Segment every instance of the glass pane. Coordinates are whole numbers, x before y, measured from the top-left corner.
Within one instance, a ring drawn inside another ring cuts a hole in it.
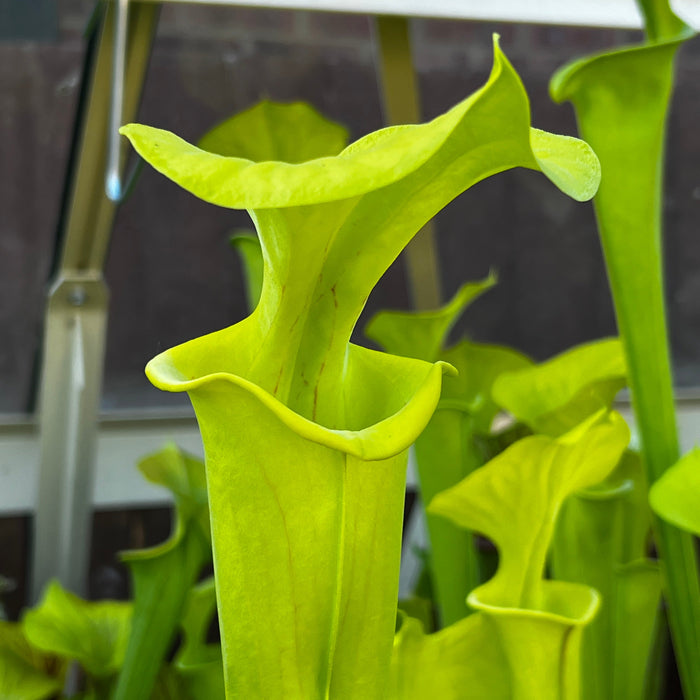
[[[83,43],[72,34],[63,34],[60,40],[51,42],[8,40],[0,41],[0,239],[0,413],[24,412],[32,408],[33,378],[43,320],[43,308],[71,136],[83,54]]]

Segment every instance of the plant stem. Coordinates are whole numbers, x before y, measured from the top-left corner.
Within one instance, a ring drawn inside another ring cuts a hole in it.
[[[673,38],[682,30],[685,25],[673,12],[670,7],[668,0],[636,0],[644,19],[645,30],[649,41],[655,42]]]
[[[640,289],[641,275],[637,284],[626,285],[619,280],[613,286],[619,328],[626,348],[635,415],[643,447],[644,458],[649,482],[655,482],[680,456],[668,348],[660,263],[652,279],[647,279],[645,293]],[[693,538],[661,520],[655,518],[654,531],[669,605],[668,616],[675,643],[674,647],[686,697],[700,698],[700,668],[696,662],[700,653],[700,592]]]
[[[641,441],[648,484],[654,482],[680,457],[668,345],[663,285],[663,264],[661,226],[664,149],[666,117],[673,86],[673,63],[678,46],[689,34],[684,31],[671,40],[600,55],[568,65],[554,77],[550,88],[557,102],[567,98],[574,102],[582,136],[591,144],[600,159],[603,178],[594,202],[621,337],[625,350],[633,405]],[[654,518],[654,530],[669,609],[669,621],[682,682],[687,698],[700,698],[700,585],[692,536]],[[670,30],[673,16],[668,7],[664,13],[658,0],[646,0],[640,3],[649,21],[649,34]]]

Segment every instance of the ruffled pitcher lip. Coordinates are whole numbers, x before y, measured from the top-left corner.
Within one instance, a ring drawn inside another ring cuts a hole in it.
[[[564,594],[573,608],[567,612],[547,608],[546,604],[538,609],[534,608],[508,607],[487,602],[481,597],[488,587],[488,583],[481,586],[470,593],[467,599],[469,606],[476,610],[487,614],[491,616],[528,618],[534,620],[546,621],[572,627],[586,626],[593,620],[599,609],[601,602],[601,597],[597,590],[588,585],[562,581],[548,580],[542,582],[544,592]]]
[[[590,55],[574,60],[557,70],[552,77],[550,84],[550,95],[555,102],[559,103],[571,98],[572,93],[569,87],[572,81],[584,70],[597,61],[619,58],[632,54],[655,52],[676,47],[694,36],[696,32],[690,27],[686,26],[675,36],[652,42],[632,44],[616,48],[612,48],[596,52]]]
[[[409,400],[396,412],[384,419],[359,430],[344,430],[328,428],[297,413],[267,391],[245,378],[229,372],[213,372],[188,379],[176,366],[168,350],[151,359],[145,369],[146,376],[156,388],[171,392],[191,392],[207,387],[232,385],[246,391],[276,416],[283,424],[303,438],[367,461],[388,459],[407,449],[418,437],[430,419],[439,401],[443,374],[456,375],[457,371],[451,364],[440,361],[431,364],[420,360],[409,360],[426,366],[425,377]],[[358,348],[369,353],[376,352],[363,348]]]
[[[224,157],[216,153],[208,153],[165,130],[141,125],[127,124],[121,127],[119,133],[128,138],[136,150],[144,156],[142,135],[147,132],[149,140],[158,146],[147,158],[152,167],[171,179],[178,181],[168,169],[168,154],[171,147],[183,148],[190,157],[206,154],[213,164],[229,161],[235,169],[237,182],[234,189],[230,188],[231,173],[227,182],[206,181],[207,187],[195,195],[208,202],[237,209],[257,209],[280,208],[334,202],[362,195],[387,186],[410,175],[435,155],[482,92],[503,73],[507,60],[500,48],[498,34],[492,34],[494,61],[488,83],[432,121],[421,124],[395,126],[373,132],[350,144],[336,156],[326,156],[299,163],[288,163],[280,161],[252,161],[245,158]],[[399,138],[411,149],[411,158],[406,158],[402,150],[390,147]],[[403,135],[407,128],[414,134],[410,141]],[[427,133],[429,137],[416,135],[414,129]],[[436,133],[434,124],[441,127]],[[222,197],[231,200],[224,203]]]

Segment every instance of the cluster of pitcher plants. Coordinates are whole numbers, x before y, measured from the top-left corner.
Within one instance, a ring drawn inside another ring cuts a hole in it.
[[[146,375],[161,390],[189,393],[201,429],[206,464],[169,446],[139,464],[145,477],[170,489],[176,502],[173,534],[159,547],[124,553],[133,580],[133,602],[85,602],[53,583],[20,623],[0,622],[0,696],[25,700],[48,698],[304,699],[609,699],[659,697],[664,685],[667,641],[672,642],[685,696],[700,699],[700,591],[692,534],[700,532],[700,454],[693,452],[680,460],[663,303],[661,245],[661,183],[665,124],[676,50],[692,33],[663,2],[640,2],[648,30],[645,43],[572,62],[552,78],[552,97],[573,102],[584,141],[531,128],[528,98],[518,76],[494,40],[493,68],[485,86],[430,123],[382,129],[346,146],[346,131],[303,104],[262,104],[219,125],[195,146],[164,130],[131,124],[121,131],[153,167],[207,203],[250,212],[256,232],[233,240],[245,263],[252,314],[236,325],[172,348],[149,362]],[[424,224],[459,194],[483,179],[517,166],[537,171],[578,202],[593,198],[621,337],[593,341],[540,364],[511,349],[464,340],[448,346],[449,332],[463,310],[496,283],[495,276],[463,285],[448,305],[430,312],[381,312],[364,331],[385,353],[349,342],[373,286]],[[407,454],[414,444],[430,542],[424,580],[414,599],[397,604]],[[628,425],[612,406],[624,386],[631,389],[638,437],[632,449]],[[222,643],[208,641],[208,629],[217,615]],[[200,580],[212,560],[216,577]]]

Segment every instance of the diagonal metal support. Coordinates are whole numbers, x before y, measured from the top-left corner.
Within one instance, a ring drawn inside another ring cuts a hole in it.
[[[37,600],[49,578],[57,577],[65,587],[79,594],[85,591],[89,559],[97,421],[103,372],[108,293],[102,272],[117,205],[105,194],[105,175],[108,161],[110,108],[113,103],[112,86],[116,5],[104,2],[99,9],[101,13],[92,39],[84,74],[86,82],[83,89],[63,209],[53,283],[49,291],[45,323],[40,392],[40,463],[33,537],[32,568],[32,599]],[[159,9],[155,4],[132,3],[123,58],[127,80],[124,85],[122,115],[128,121],[135,115],[146,71]],[[119,156],[119,170],[123,169],[124,151]]]
[[[96,30],[95,45],[90,62],[85,71],[85,79],[89,81],[85,88],[80,113],[77,117],[79,128],[72,168],[68,175],[67,205],[59,234],[63,238],[59,265],[60,270],[102,270],[106,255],[116,209],[115,204],[104,192],[110,146],[114,138],[110,126],[114,102],[113,87],[115,30],[117,7],[115,2],[104,2],[103,18]],[[121,100],[123,122],[130,121],[136,114],[158,18],[159,4],[131,2],[123,58],[125,80]],[[119,170],[122,171],[127,151],[126,140],[122,138],[118,161]]]
[[[376,16],[375,24],[378,70],[382,91],[384,115],[387,124],[419,123],[420,119],[419,93],[411,55],[408,21],[404,16]],[[408,276],[413,305],[417,309],[433,309],[439,307],[441,300],[440,273],[434,225],[430,221],[414,238],[403,254]]]

